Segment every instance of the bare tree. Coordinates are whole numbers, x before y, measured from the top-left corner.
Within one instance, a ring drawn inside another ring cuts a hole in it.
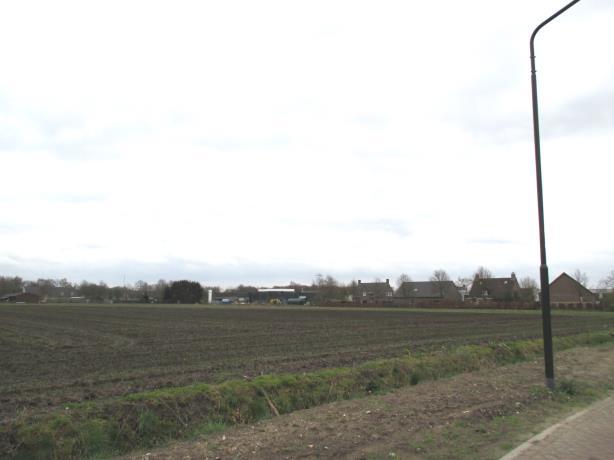
[[[538,287],[537,282],[532,278],[527,276],[520,279],[519,282],[520,287],[524,289],[537,289]]]
[[[520,287],[525,290],[526,298],[523,294],[523,299],[529,301],[535,301],[538,290],[538,285],[536,281],[532,278],[527,276],[520,279],[519,282]]]
[[[437,282],[450,281],[450,278],[446,271],[442,269],[438,269],[440,270],[435,270],[430,278],[430,281]]]
[[[606,277],[601,280],[600,279],[599,285],[601,288],[608,289],[613,289],[614,287],[614,270],[612,270]]]
[[[483,279],[488,278],[492,278],[492,272],[487,268],[483,266],[479,266],[475,273],[474,274],[474,278],[477,277]]]
[[[317,289],[318,293],[317,297],[323,301],[327,301],[342,300],[338,297],[341,295],[339,282],[335,278],[330,275],[323,276],[322,274],[317,274],[313,283],[313,286]]]
[[[589,280],[588,276],[583,272],[579,269],[576,269],[574,272],[573,277],[576,281],[582,285],[582,286],[587,287]]]
[[[582,286],[577,286],[577,292],[580,302],[583,302],[583,298],[585,292],[583,288],[587,288],[588,283],[589,279],[586,273],[582,272],[579,268],[574,271],[573,278]]]
[[[441,298],[445,297],[446,286],[446,282],[450,281],[450,278],[446,271],[442,269],[437,269],[439,270],[435,270],[429,280],[433,282],[437,285]]]
[[[404,273],[403,273],[397,278],[397,282],[396,282],[398,290],[399,295],[403,297],[408,297],[409,295],[408,289],[406,285],[403,284],[405,283],[413,281],[412,280],[410,276]]]
[[[18,277],[10,277],[0,276],[0,294],[10,294],[17,293],[21,292],[24,282],[22,278]]]

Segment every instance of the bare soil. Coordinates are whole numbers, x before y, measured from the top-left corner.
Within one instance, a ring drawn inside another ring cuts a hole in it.
[[[543,423],[546,416],[544,402],[551,396],[543,388],[543,361],[536,361],[463,374],[448,379],[423,383],[387,394],[330,404],[262,421],[253,425],[234,427],[220,433],[205,435],[197,441],[178,443],[166,448],[127,456],[123,459],[260,459],[335,458],[362,459],[397,458],[497,458],[513,446],[504,424],[497,425],[500,433],[487,433],[493,427],[492,421],[510,416]],[[556,374],[559,381],[569,380],[603,388],[614,383],[614,347],[610,345],[597,348],[577,348],[556,354]],[[423,443],[417,441],[442,439],[450,436],[452,426],[465,426],[465,435],[448,442],[444,449],[436,447],[437,442]]]

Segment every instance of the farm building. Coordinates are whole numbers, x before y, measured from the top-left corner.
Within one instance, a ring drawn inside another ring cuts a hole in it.
[[[554,304],[595,304],[599,300],[598,295],[592,292],[572,277],[564,272],[550,283],[550,301]]]
[[[7,294],[0,296],[0,302],[15,303],[41,303],[41,296],[34,294],[21,292],[23,293],[19,293]]]
[[[287,303],[288,298],[293,298],[297,296],[295,289],[291,288],[262,288],[258,290],[257,303]]]
[[[407,282],[403,282],[396,292],[397,296],[404,299],[409,299],[418,301],[425,300],[444,300],[458,302],[462,302],[462,297],[456,285],[451,281],[422,281],[416,282],[411,281]]]
[[[501,301],[510,301],[519,300],[522,295],[521,289],[516,277],[515,273],[512,272],[511,277],[507,278],[481,278],[476,275],[471,287],[469,294],[469,296],[475,299],[487,299]]]

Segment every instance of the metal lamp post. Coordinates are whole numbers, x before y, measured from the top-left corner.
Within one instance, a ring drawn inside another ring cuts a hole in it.
[[[549,281],[548,269],[546,259],[543,200],[540,142],[536,74],[535,64],[534,41],[537,32],[547,24],[581,0],[574,0],[561,9],[537,26],[533,32],[530,39],[531,76],[534,137],[536,170],[540,248],[541,261],[540,270],[541,298],[545,367],[545,375],[546,385],[550,390],[555,388],[552,337]]]

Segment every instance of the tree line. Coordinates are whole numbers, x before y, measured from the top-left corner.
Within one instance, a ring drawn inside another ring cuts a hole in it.
[[[39,295],[50,300],[63,301],[81,297],[94,302],[142,302],[147,303],[152,302],[175,303],[196,303],[202,300],[206,290],[211,289],[215,292],[219,292],[220,288],[216,286],[210,287],[202,286],[199,282],[186,280],[172,281],[161,280],[151,284],[141,280],[133,285],[129,284],[122,286],[109,286],[103,280],[96,284],[85,280],[79,283],[72,283],[66,279],[38,279],[34,281],[30,281],[17,277],[0,276],[0,295],[20,293],[25,291]]]
[[[80,283],[72,283],[66,279],[38,279],[34,281],[28,281],[18,277],[0,276],[0,295],[11,294],[26,291],[35,293],[50,300],[66,300],[70,297],[82,297],[93,302],[103,302],[107,301],[120,302],[197,303],[203,301],[206,292],[211,288],[214,296],[229,295],[245,296],[258,291],[257,287],[249,285],[240,285],[235,288],[223,290],[218,286],[205,286],[195,281],[184,280],[174,281],[159,280],[155,283],[150,283],[140,280],[133,285],[115,286],[111,287],[104,282],[94,283],[85,280]],[[310,284],[291,283],[273,288],[293,288],[298,292],[311,290],[315,294],[314,301],[341,301],[351,296],[356,296],[359,290],[357,280],[344,283],[330,275],[317,274]],[[471,277],[459,277],[453,282],[458,288],[466,287],[477,277],[484,279],[494,277],[490,269],[480,266]],[[444,269],[433,270],[433,272],[428,281],[441,284],[453,280]],[[531,276],[518,279],[521,288],[537,291],[539,285]],[[598,283],[599,288],[614,289],[614,269]],[[588,284],[588,276],[577,268],[572,276],[584,286]],[[397,288],[402,287],[404,282],[409,282],[413,280],[407,273],[402,273],[396,280]],[[384,290],[382,281],[376,277],[374,283],[381,283]]]

